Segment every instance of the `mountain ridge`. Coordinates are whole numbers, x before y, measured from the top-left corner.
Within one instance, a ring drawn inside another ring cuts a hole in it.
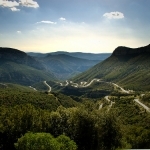
[[[35,57],[39,57],[37,58],[42,57],[44,57],[50,54],[53,55],[65,54],[70,56],[84,59],[95,60],[103,60],[107,58],[112,54],[110,53],[97,53],[99,54],[91,53],[77,52],[72,52],[60,51],[56,51],[58,52],[44,53],[36,53],[32,52],[26,53],[29,55]]]
[[[40,69],[44,70],[44,66],[41,64],[36,60],[32,57],[27,55],[26,53],[17,49],[11,48],[6,48],[0,47],[0,59],[1,63],[3,61],[11,61],[21,64],[25,64],[31,67],[33,67],[37,69],[42,70]]]
[[[45,57],[37,58],[45,67],[48,70],[54,73],[56,77],[58,77],[60,79],[67,79],[71,77],[76,74],[78,74],[88,69],[93,66],[99,62],[101,61],[99,60],[89,60],[75,57],[64,54],[60,54],[56,55],[49,54]]]
[[[145,53],[150,53],[150,43],[149,45],[141,47],[136,48],[132,48],[121,46],[117,47],[112,54],[113,55],[117,56],[124,55],[122,56],[129,55],[139,55]]]
[[[135,90],[148,90],[150,87],[150,82],[149,77],[150,79],[150,72],[149,74],[150,68],[150,55],[149,50],[150,52],[150,47],[148,44],[147,46],[134,49],[130,48],[120,47],[116,48],[110,57],[100,63],[99,63],[87,71],[73,78],[75,82],[84,81],[88,81],[93,79],[94,78],[100,78],[110,82],[115,82],[126,88],[127,88]]]
[[[47,72],[44,66],[38,61],[33,58],[34,57],[29,56],[24,52],[16,49],[8,48],[0,48],[0,82],[11,83],[15,83],[19,84],[28,85],[32,84],[36,82],[42,81],[48,79],[48,80],[53,79],[55,79],[54,75],[50,72]]]

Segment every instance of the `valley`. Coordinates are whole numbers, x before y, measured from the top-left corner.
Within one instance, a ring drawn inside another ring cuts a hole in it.
[[[108,57],[109,57],[110,54],[102,54],[78,53],[59,52],[58,52],[54,53],[41,54],[37,53],[27,53],[34,58],[42,64],[43,64],[47,71],[53,72],[57,79],[64,80],[68,79],[87,70],[103,60]],[[85,56],[87,57],[84,57]]]
[[[104,60],[93,60],[94,57],[97,58],[94,54],[87,54],[75,53],[69,55],[67,52],[60,52],[44,54],[39,53],[35,54],[31,53],[29,55],[21,51],[14,49],[6,49],[0,48],[1,59],[0,62],[0,134],[0,149],[9,149],[16,150],[15,146],[18,138],[25,137],[27,133],[35,134],[51,134],[55,140],[60,136],[65,136],[74,142],[75,146],[75,150],[100,150],[131,149],[145,149],[150,148],[150,112],[149,73],[150,69],[149,65],[150,51],[150,45],[144,47],[133,49],[125,47],[117,47],[112,54]],[[91,60],[87,59],[91,56]]]
[[[89,82],[81,82],[80,84],[76,83],[72,82],[74,81],[70,81],[66,80],[66,84],[64,83],[65,84],[57,82],[57,84],[60,84],[60,86],[64,86],[64,87],[68,86],[72,86],[76,88],[86,88],[92,85],[90,84],[93,84],[93,82],[100,82],[98,83],[102,82],[108,84],[112,84],[114,87],[114,91],[116,87],[118,91],[119,89],[119,92],[128,94],[132,94],[136,93],[132,90],[126,90],[121,87],[118,85],[114,83],[102,81],[101,79],[94,79],[92,80],[88,83]],[[132,101],[134,101],[141,106],[148,112],[150,112],[150,108],[146,106],[146,105],[139,101],[139,99],[135,99]],[[110,109],[115,102],[112,101],[108,98],[112,96],[105,96],[104,99],[108,102],[110,103],[109,108]],[[51,86],[46,83],[46,81],[42,82],[48,87],[48,91],[46,92],[50,93],[52,90]],[[102,109],[103,105],[103,104],[102,102],[99,106],[99,110]],[[140,94],[144,96],[146,94]],[[33,90],[36,90],[34,87]]]
[[[0,0],[0,150],[133,150],[150,150],[150,31],[150,0],[65,0]]]

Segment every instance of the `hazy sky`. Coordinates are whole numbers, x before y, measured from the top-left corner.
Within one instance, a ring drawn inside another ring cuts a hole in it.
[[[122,46],[137,47],[144,46],[150,44],[150,0],[0,0],[0,47],[10,47],[19,49],[25,51],[41,52],[68,51],[72,52],[75,51],[99,53],[111,52],[118,46]]]

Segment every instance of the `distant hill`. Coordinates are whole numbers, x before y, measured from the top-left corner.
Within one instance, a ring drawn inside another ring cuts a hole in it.
[[[88,69],[96,64],[100,62],[100,60],[90,60],[78,58],[70,56],[65,54],[62,54],[54,55],[49,54],[45,57],[37,58],[44,66],[48,71],[53,72],[56,77],[60,79],[67,79]]]
[[[64,54],[75,57],[84,59],[93,60],[104,60],[110,56],[112,54],[110,53],[97,53],[99,54],[89,53],[75,52],[69,52],[57,51],[59,52],[50,53],[53,55]]]
[[[27,53],[29,55],[33,57],[39,61],[44,65],[47,70],[53,72],[58,79],[64,80],[72,77],[87,70],[103,60],[104,60],[110,56],[112,54],[108,53],[104,53],[98,54],[91,53],[73,52],[57,51],[59,52],[45,53],[35,53],[31,52]]]
[[[48,53],[41,53],[31,52],[26,53],[30,56],[35,57],[44,57],[48,55]]]
[[[63,54],[68,55],[74,57],[85,59],[92,60],[104,60],[110,56],[112,54],[110,53],[97,53],[99,54],[89,53],[75,52],[69,52],[61,51],[57,51],[59,52],[45,53],[46,54],[42,53],[35,53],[31,52],[27,53],[29,55],[35,57],[44,57],[50,54],[53,55],[58,55]]]
[[[48,79],[53,79],[55,78],[53,74],[49,72],[46,72],[46,70],[43,64],[33,58],[34,57],[29,56],[25,53],[19,50],[10,48],[0,48],[0,82],[7,82],[23,84],[27,85],[30,84]]]
[[[116,48],[111,56],[102,62],[96,65],[89,70],[79,75],[74,78],[75,81],[85,81],[90,80],[94,78],[101,78],[107,81],[112,81],[117,83],[125,87],[125,88],[129,88],[135,90],[149,90],[150,88],[150,45],[147,46],[138,48],[136,48],[120,47]]]

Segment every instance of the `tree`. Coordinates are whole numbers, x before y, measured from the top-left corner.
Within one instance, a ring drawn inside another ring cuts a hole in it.
[[[64,135],[61,135],[56,138],[55,138],[49,133],[33,133],[29,132],[31,133],[26,133],[25,135],[18,139],[18,142],[14,144],[16,149],[19,150],[76,150],[77,148],[76,143],[73,141],[68,137]]]
[[[15,143],[15,148],[18,150],[60,150],[60,145],[57,141],[51,134],[47,133],[26,133],[25,135],[20,138],[19,138],[17,143]]]
[[[68,137],[64,135],[61,135],[57,137],[57,140],[60,144],[60,150],[76,150],[77,148],[77,146],[75,142]]]
[[[99,149],[106,150],[113,150],[119,147],[120,145],[121,147],[121,137],[122,137],[120,128],[118,124],[117,125],[117,121],[113,114],[109,114],[105,113],[100,120],[99,127]]]

